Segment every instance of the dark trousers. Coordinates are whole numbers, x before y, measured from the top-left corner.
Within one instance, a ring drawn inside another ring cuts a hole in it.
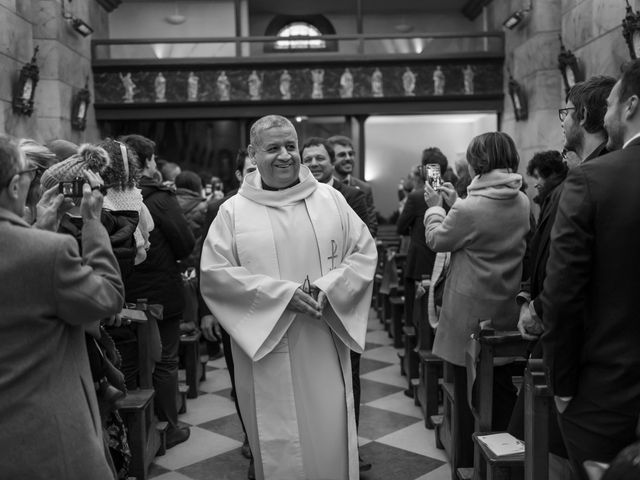
[[[411,326],[418,327],[414,324],[413,311],[414,304],[415,298],[415,284],[416,280],[409,278],[404,278],[404,305],[405,319],[404,324],[407,326]]]
[[[467,399],[467,376],[466,367],[454,365],[453,367],[455,406],[457,418],[456,433],[457,443],[454,447],[456,450],[454,455],[456,468],[473,467],[474,459],[474,450],[472,436],[475,426],[474,417]],[[492,431],[503,431],[507,429],[516,399],[516,390],[512,381],[512,373],[509,365],[494,367],[492,425]]]
[[[177,404],[178,382],[179,350],[180,331],[179,328],[181,315],[175,315],[164,318],[158,322],[158,326],[162,347],[160,362],[156,363],[153,375],[153,383],[155,391],[155,409],[160,420],[169,422],[170,429],[178,427],[178,413]]]
[[[232,388],[232,396],[236,409],[239,418],[241,423],[244,434],[246,435],[246,431],[240,410],[237,398],[237,391],[235,385],[235,380],[234,363],[232,353],[230,335],[220,325],[220,330],[222,339],[223,351],[226,364],[229,372]]]
[[[357,428],[359,424],[360,399],[361,395],[360,380],[360,359],[361,355],[353,351],[350,351],[351,362],[352,376],[352,385],[354,400],[354,410],[356,425]]]
[[[579,396],[573,399],[563,413],[557,415],[560,427],[574,472],[577,479],[589,480],[582,463],[587,460],[591,460],[609,463],[625,447],[636,441],[635,431],[638,421],[638,415],[630,415],[611,410],[605,410],[599,407],[589,400]]]

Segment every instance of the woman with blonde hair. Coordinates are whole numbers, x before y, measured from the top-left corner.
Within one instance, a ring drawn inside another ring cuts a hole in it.
[[[528,197],[520,191],[523,179],[517,172],[519,158],[514,142],[506,133],[490,132],[475,137],[469,145],[466,154],[472,180],[467,189],[467,197],[459,200],[452,185],[446,183],[436,191],[425,183],[425,200],[429,208],[424,217],[426,244],[435,252],[451,251],[450,265],[444,288],[442,305],[433,348],[434,353],[453,365],[455,398],[467,399],[467,379],[465,365],[465,350],[471,334],[479,332],[479,320],[489,320],[492,327],[498,330],[515,330],[518,317],[518,306],[514,299],[519,290],[522,273],[522,261],[526,246],[525,238],[530,228],[529,216],[530,208]],[[516,396],[509,372],[503,367],[495,367],[494,374],[493,428],[499,430],[506,429]],[[457,467],[473,466],[473,417],[466,401],[455,403],[459,409],[458,436],[460,440]],[[451,208],[447,214],[442,206],[443,198]]]

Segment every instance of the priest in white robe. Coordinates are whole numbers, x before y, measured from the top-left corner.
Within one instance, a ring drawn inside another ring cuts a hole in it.
[[[358,448],[351,387],[350,350],[363,352],[377,254],[376,247],[367,227],[347,204],[341,194],[330,186],[318,183],[306,167],[300,165],[297,136],[293,125],[283,117],[272,115],[258,120],[251,128],[248,153],[257,170],[246,176],[237,195],[222,205],[204,243],[201,264],[201,292],[208,306],[231,336],[236,378],[236,392],[254,457],[256,478],[270,480],[358,480]],[[308,278],[312,290],[302,288]]]

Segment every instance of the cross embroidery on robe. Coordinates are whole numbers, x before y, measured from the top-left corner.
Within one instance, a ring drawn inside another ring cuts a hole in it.
[[[337,250],[338,246],[336,241],[335,240],[331,240],[331,256],[327,257],[328,260],[331,260],[331,270],[335,269],[335,260],[337,257]]]

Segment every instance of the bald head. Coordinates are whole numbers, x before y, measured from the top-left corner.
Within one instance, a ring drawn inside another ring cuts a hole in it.
[[[276,128],[283,128],[287,127],[292,129],[295,133],[295,129],[292,123],[285,117],[278,115],[267,115],[259,119],[251,126],[250,133],[250,144],[254,146],[258,146],[262,144],[262,132],[269,129]]]

